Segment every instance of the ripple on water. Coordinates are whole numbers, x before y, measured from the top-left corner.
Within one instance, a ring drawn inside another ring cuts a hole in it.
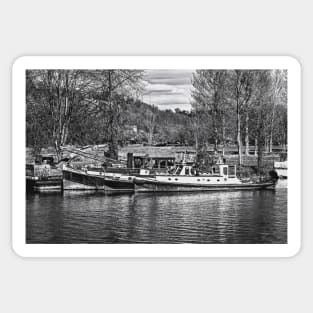
[[[277,188],[276,190],[220,192],[178,193],[153,193],[106,195],[102,193],[84,192],[69,192],[49,194],[35,194],[27,195],[27,243],[34,243],[198,243],[287,243],[287,188]]]

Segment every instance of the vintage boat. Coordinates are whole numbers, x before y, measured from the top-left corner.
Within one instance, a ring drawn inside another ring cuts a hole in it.
[[[35,191],[61,191],[62,187],[62,172],[58,169],[53,167],[49,164],[44,163],[42,164],[26,164],[26,189],[28,192]]]
[[[46,191],[61,191],[62,187],[62,176],[42,177],[26,176],[26,190],[29,191],[41,191],[39,192]]]
[[[134,176],[130,176],[118,173],[107,173],[102,169],[89,170],[75,169],[68,166],[63,166],[63,190],[98,190],[111,191],[130,192],[134,191]]]
[[[241,179],[236,176],[236,166],[221,164],[213,167],[211,173],[200,173],[190,165],[177,165],[171,174],[151,175],[147,170],[143,170],[135,179],[135,191],[141,192],[146,191],[208,191],[231,190],[261,189],[273,187],[278,179],[273,179],[265,181],[260,180],[256,181],[249,179]]]

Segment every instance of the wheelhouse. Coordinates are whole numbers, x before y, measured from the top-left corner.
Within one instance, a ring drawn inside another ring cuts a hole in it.
[[[228,165],[222,164],[220,165],[214,165],[208,173],[201,173],[201,177],[202,176],[206,174],[206,176],[216,176],[230,178],[235,178],[236,176],[236,166],[234,165]],[[178,165],[174,170],[172,173],[173,175],[182,176],[199,176],[200,174],[198,170],[189,165]]]

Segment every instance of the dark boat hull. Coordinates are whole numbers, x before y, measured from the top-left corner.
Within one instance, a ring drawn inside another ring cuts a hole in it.
[[[217,191],[248,190],[257,190],[274,187],[276,182],[270,181],[272,182],[257,183],[227,184],[217,184],[207,185],[185,184],[163,183],[163,182],[136,180],[135,178],[135,190],[138,192],[176,192],[207,191]]]
[[[117,191],[123,191],[121,192],[130,191],[134,191],[134,184],[132,180],[125,180],[103,177],[96,175],[92,175],[73,171],[63,170],[63,190],[94,190]]]

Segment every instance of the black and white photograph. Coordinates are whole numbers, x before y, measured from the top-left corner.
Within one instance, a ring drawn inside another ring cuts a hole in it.
[[[1,211],[1,297],[0,312],[37,313],[87,312],[186,313],[195,312],[230,313],[313,312],[309,283],[313,280],[312,209],[311,189],[313,170],[311,165],[313,124],[313,94],[311,90],[313,72],[312,5],[309,1],[165,1],[56,1],[51,2],[4,0],[1,4],[1,78]]]
[[[27,67],[20,78],[24,85],[25,124],[25,202],[24,221],[26,246],[47,245],[103,244],[107,246],[124,246],[128,244],[150,244],[179,246],[179,244],[220,246],[232,244],[243,245],[288,245],[290,230],[288,199],[288,127],[289,83],[290,69],[280,67],[208,68],[207,64],[202,68],[163,68],[159,63],[156,69],[141,66],[131,68],[97,67],[93,64],[90,68],[57,68]]]
[[[287,213],[288,145],[287,136],[288,74],[286,70],[204,70],[200,69],[190,70],[26,70],[26,243],[33,243],[276,243],[287,243]]]

